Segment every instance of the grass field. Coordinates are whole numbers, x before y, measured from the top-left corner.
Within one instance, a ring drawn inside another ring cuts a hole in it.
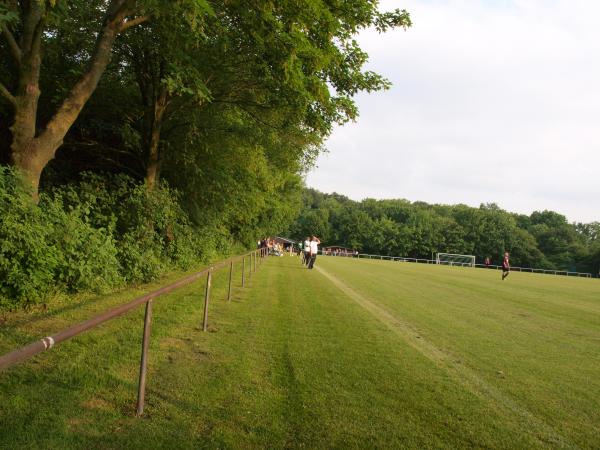
[[[515,273],[502,282],[497,271],[418,265],[406,263],[319,257],[316,270],[306,271],[295,257],[270,258],[250,280],[248,289],[237,288],[233,303],[225,303],[226,272],[215,275],[209,334],[200,332],[202,282],[155,301],[145,417],[133,418],[142,320],[141,310],[64,344],[0,376],[0,449],[48,448],[484,448],[600,448],[600,281]],[[141,293],[137,290],[67,307],[47,315],[9,317],[0,332],[2,353]]]

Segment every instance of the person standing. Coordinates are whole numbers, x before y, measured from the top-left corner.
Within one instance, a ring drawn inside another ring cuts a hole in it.
[[[304,240],[303,254],[303,258],[302,263],[308,265],[309,261],[310,253],[310,241],[311,241],[310,237],[306,237],[305,242]]]
[[[509,252],[505,252],[504,254],[504,258],[502,264],[502,280],[503,280],[509,275],[510,271]]]
[[[315,236],[312,236],[310,242],[310,257],[308,267],[308,269],[313,269],[317,256],[318,252],[318,244],[320,244],[320,240]]]

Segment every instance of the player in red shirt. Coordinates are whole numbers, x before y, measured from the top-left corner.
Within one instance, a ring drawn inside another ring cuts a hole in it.
[[[509,253],[505,251],[504,258],[502,264],[502,280],[503,280],[508,276],[510,272]]]

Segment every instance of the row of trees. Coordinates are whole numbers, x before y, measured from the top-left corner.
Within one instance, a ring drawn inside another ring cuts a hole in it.
[[[564,216],[552,211],[533,212],[530,216],[506,212],[494,204],[482,205],[478,208],[461,205],[433,205],[422,202],[410,202],[406,200],[380,200],[366,199],[358,203],[338,194],[324,194],[308,188],[304,193],[303,203],[307,206],[290,228],[289,234],[298,237],[314,234],[319,235],[324,244],[339,244],[367,253],[424,258],[430,258],[437,252],[475,255],[480,263],[488,256],[498,264],[504,251],[510,251],[515,265],[597,273],[600,269],[600,222],[594,222],[589,224],[569,223]]]
[[[314,162],[333,126],[357,118],[354,94],[387,89],[390,83],[380,75],[364,69],[367,56],[353,38],[360,30],[371,26],[383,32],[391,28],[411,26],[406,11],[379,12],[377,0],[336,1],[206,0],[1,0],[0,5],[0,164],[11,169],[0,171],[0,237],[4,242],[19,241],[18,232],[30,240],[19,245],[0,245],[0,303],[32,301],[32,291],[49,292],[49,280],[62,277],[66,290],[79,290],[88,275],[100,269],[85,266],[96,257],[91,247],[86,255],[83,236],[75,251],[63,230],[67,221],[73,235],[92,236],[116,270],[108,279],[134,281],[150,279],[172,265],[183,266],[191,256],[176,256],[188,246],[198,258],[211,253],[210,248],[252,244],[257,236],[283,229],[294,219],[302,195],[302,172]],[[18,225],[24,221],[48,231],[46,250],[37,250],[34,235]],[[28,276],[40,281],[28,290],[19,291]],[[148,256],[134,248],[135,243],[153,249]],[[205,245],[209,235],[219,236],[219,245]],[[25,189],[14,183],[23,177]],[[43,252],[54,255],[46,262]],[[27,195],[35,207],[25,203]],[[46,273],[35,273],[43,265]],[[83,274],[63,276],[64,272]]]

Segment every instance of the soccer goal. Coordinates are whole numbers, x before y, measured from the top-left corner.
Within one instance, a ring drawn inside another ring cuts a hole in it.
[[[466,266],[471,267],[475,267],[475,256],[471,255],[465,255],[442,253],[436,253],[436,264],[440,264],[465,267]]]

